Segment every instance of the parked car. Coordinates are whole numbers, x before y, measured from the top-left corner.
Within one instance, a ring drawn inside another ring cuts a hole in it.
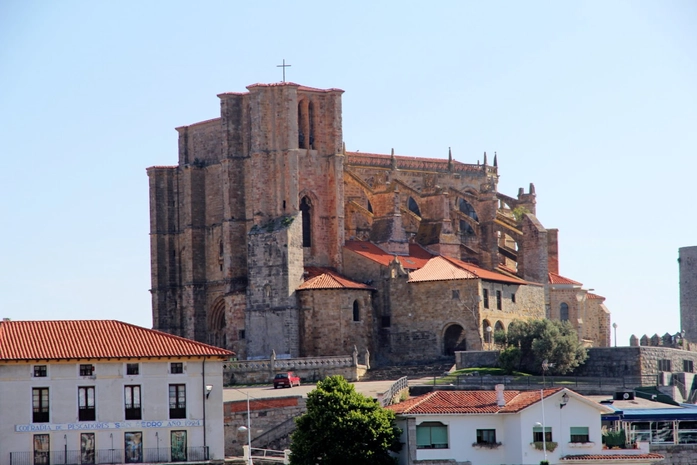
[[[291,387],[300,385],[300,377],[296,376],[294,372],[284,372],[276,374],[273,381],[274,389],[281,387]]]

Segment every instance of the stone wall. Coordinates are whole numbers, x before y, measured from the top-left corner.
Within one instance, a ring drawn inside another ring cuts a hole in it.
[[[455,357],[457,370],[468,368],[491,367],[498,367],[498,361],[499,351],[468,351],[466,352],[456,352]]]
[[[340,375],[349,381],[358,381],[365,375],[369,368],[369,364],[358,364],[358,354],[351,356],[323,357],[313,357],[293,359],[272,359],[228,362],[224,365],[223,378],[226,385],[243,384],[258,384],[271,383],[276,373],[286,371],[294,371],[304,382],[315,382],[332,375]],[[366,358],[370,356],[364,352],[362,356],[364,362],[369,362]]]
[[[697,366],[697,353],[672,348],[654,347],[613,347],[609,348],[588,348],[588,359],[585,364],[577,368],[572,375],[581,376],[607,376],[611,377],[628,376],[653,376],[665,372],[684,372],[684,361],[692,361],[693,366]],[[670,362],[670,370],[659,370],[659,360],[666,360]]]
[[[692,343],[697,343],[697,246],[679,248],[679,262],[680,302],[681,328],[685,333],[685,339]]]
[[[697,465],[697,445],[691,444],[673,445],[650,444],[650,452],[660,454],[664,456],[665,460],[659,463],[667,465]]]
[[[300,396],[277,398],[251,399],[249,404],[250,416],[250,425],[252,446],[259,448],[270,448],[276,450],[282,450],[290,445],[289,433],[295,428],[294,419],[306,412],[306,400]],[[239,432],[238,427],[247,425],[247,401],[241,401],[225,402],[223,406],[224,412],[224,424],[225,456],[242,456],[242,446],[246,445],[248,438],[246,432]]]

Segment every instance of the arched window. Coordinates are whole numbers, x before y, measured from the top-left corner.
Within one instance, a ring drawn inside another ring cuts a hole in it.
[[[357,300],[356,299],[353,303],[353,321],[356,322],[360,321],[360,311],[359,304]]]
[[[460,198],[459,201],[459,209],[460,211],[476,221],[479,221],[477,214],[472,205],[464,199]]]
[[[303,247],[311,247],[312,238],[311,223],[311,205],[310,201],[307,197],[303,197],[300,204],[300,208],[302,215],[302,231]]]
[[[314,107],[313,102],[310,102],[308,108],[309,130],[309,143],[307,148],[314,149],[314,143],[315,139],[314,132],[315,134],[314,127]]]
[[[303,130],[303,122],[302,101],[298,106],[298,118],[297,116],[298,124],[298,148],[304,148],[305,140],[305,136]]]
[[[466,237],[470,237],[475,235],[475,233],[473,229],[470,224],[466,221],[464,220],[460,220],[459,222],[460,228],[460,232],[461,236]]]
[[[560,320],[563,321],[568,321],[569,319],[569,308],[567,304],[565,303],[561,303],[560,306]]]
[[[408,202],[408,208],[411,212],[420,217],[421,217],[420,209],[419,209],[418,205],[415,200],[411,197],[409,197]]]

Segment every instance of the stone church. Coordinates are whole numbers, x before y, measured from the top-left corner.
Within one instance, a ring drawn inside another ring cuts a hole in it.
[[[558,231],[545,228],[536,217],[536,193],[533,185],[511,197],[497,191],[498,175],[497,156],[470,165],[452,159],[422,158],[346,151],[342,134],[342,90],[311,88],[288,82],[250,85],[245,92],[220,94],[221,112],[217,118],[177,128],[179,135],[178,165],[149,167],[151,260],[153,328],[236,351],[241,359],[267,358],[272,352],[289,357],[341,355],[368,350],[376,363],[397,363],[446,357],[458,350],[494,349],[494,332],[505,331],[512,320],[545,317],[571,321],[586,345],[607,346],[610,342],[610,317],[603,298],[584,289],[582,284],[559,275]]]

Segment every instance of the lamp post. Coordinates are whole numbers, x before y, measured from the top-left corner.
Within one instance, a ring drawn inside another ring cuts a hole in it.
[[[616,322],[612,324],[612,326],[614,330],[614,337],[615,341],[614,346],[617,347],[617,328],[618,326]]]
[[[491,350],[492,346],[492,334],[493,330],[491,326],[490,325],[486,327],[487,339],[487,340],[489,344],[489,350]]]
[[[248,460],[248,465],[253,465],[251,449],[251,436],[250,415],[249,391],[245,394],[247,395],[247,426],[240,426],[237,431],[244,433],[245,431],[247,432]]]

